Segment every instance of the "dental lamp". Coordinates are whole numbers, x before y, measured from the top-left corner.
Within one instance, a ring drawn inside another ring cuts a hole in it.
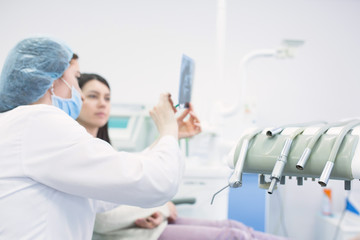
[[[274,49],[261,49],[253,51],[247,54],[242,58],[239,66],[241,78],[241,90],[239,99],[232,106],[228,107],[221,103],[219,110],[222,117],[229,117],[236,114],[240,109],[243,114],[245,111],[245,98],[247,77],[247,73],[246,69],[248,64],[252,61],[258,58],[271,57],[281,59],[293,58],[295,55],[296,49],[304,44],[304,40],[283,40],[281,47]],[[261,130],[256,128],[252,133],[248,134],[237,144],[236,151],[236,159],[234,162],[234,173],[229,177],[228,185],[221,189],[212,196],[211,204],[213,203],[215,196],[228,187],[237,188],[242,186],[242,173],[247,171],[244,167],[247,156],[248,148],[255,137],[260,134]],[[285,178],[281,176],[281,167],[278,167],[278,171],[273,173],[273,186],[269,189],[269,193],[272,193],[272,190],[278,181],[283,184]],[[281,127],[268,132],[271,136],[281,133],[285,126]],[[291,144],[287,146],[290,148]],[[280,162],[278,166],[282,165]],[[262,174],[260,177],[264,177]]]
[[[250,62],[254,60],[259,58],[270,57],[278,59],[286,59],[295,57],[296,49],[304,44],[304,40],[283,40],[281,46],[275,49],[263,49],[255,50],[245,55],[241,60],[239,67],[241,79],[240,90],[240,96],[238,100],[232,106],[228,107],[221,103],[221,112],[222,116],[227,117],[231,116],[235,114],[240,110],[243,112],[245,105],[245,98],[247,78],[247,67]]]

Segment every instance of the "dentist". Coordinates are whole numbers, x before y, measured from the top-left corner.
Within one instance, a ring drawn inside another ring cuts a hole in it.
[[[96,212],[108,210],[120,204],[148,207],[160,206],[170,200],[175,194],[182,175],[184,162],[180,155],[178,144],[178,128],[171,99],[169,94],[162,94],[157,105],[149,112],[159,131],[159,137],[146,154],[140,154],[115,151],[109,144],[88,134],[86,130],[75,121],[81,111],[82,95],[76,79],[80,74],[77,57],[64,43],[45,37],[23,39],[11,50],[4,64],[0,78],[0,239],[91,239]]]

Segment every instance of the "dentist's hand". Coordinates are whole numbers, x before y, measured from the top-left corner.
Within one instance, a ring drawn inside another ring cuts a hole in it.
[[[175,116],[176,109],[174,108],[173,103],[171,99],[171,95],[169,93],[165,93],[160,95],[159,101],[157,105],[151,110],[150,111],[150,115],[155,123],[160,134],[160,136],[171,135],[175,137],[177,140],[178,136],[178,127],[177,122]]]
[[[191,103],[189,103],[189,108],[185,110],[184,111],[177,119],[179,131],[179,139],[184,138],[191,137],[201,132],[201,126],[200,122],[198,118],[194,112],[193,107]],[[185,121],[183,120],[189,115],[190,115],[189,119]]]

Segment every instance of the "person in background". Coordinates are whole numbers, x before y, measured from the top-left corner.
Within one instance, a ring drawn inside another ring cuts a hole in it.
[[[215,221],[211,220],[193,219],[178,217],[175,205],[171,201],[164,205],[156,208],[147,209],[136,207],[123,205],[109,211],[97,214],[94,229],[93,240],[139,240],[143,239],[150,240],[180,240],[219,239],[217,240],[248,239],[258,240],[267,239],[285,239],[279,237],[257,232],[241,223],[236,221],[231,220]],[[107,81],[99,75],[95,74],[82,74],[78,80],[84,95],[84,100],[83,107],[77,120],[81,124],[94,136],[104,140],[110,143],[107,123],[109,118],[111,97],[110,87]],[[187,129],[185,137],[190,137],[200,133],[201,129],[199,120],[193,112],[193,107],[190,103],[190,108],[185,110],[178,119],[179,125],[179,133],[181,128]],[[184,122],[184,117],[190,113],[190,119]]]
[[[83,98],[77,79],[81,75],[77,57],[69,47],[61,41],[46,37],[32,37],[20,41],[10,52],[4,63],[0,77],[0,231],[0,239],[91,239],[93,230],[96,212],[112,209],[120,204],[133,205],[143,207],[153,207],[163,205],[176,194],[185,163],[178,145],[178,127],[170,95],[166,93],[161,95],[158,104],[149,112],[159,131],[159,137],[146,153],[139,154],[115,151],[109,144],[92,136],[79,124],[75,121],[80,112]]]

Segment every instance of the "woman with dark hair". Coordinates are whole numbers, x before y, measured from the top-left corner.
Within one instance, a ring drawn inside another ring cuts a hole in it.
[[[276,239],[283,239],[273,236],[255,231],[241,223],[231,220],[216,221],[199,219],[192,219],[177,217],[177,211],[175,206],[171,201],[160,207],[146,209],[132,206],[122,205],[109,211],[97,214],[95,222],[93,240],[136,240],[140,239],[155,240],[170,240],[174,239],[181,240],[216,239],[220,240],[251,239],[255,240]],[[81,74],[79,80],[79,84],[84,96],[83,107],[77,120],[81,124],[86,128],[89,133],[110,143],[107,125],[110,109],[110,87],[104,78],[96,74]],[[178,118],[179,128],[185,128],[190,129],[191,135],[186,135],[187,137],[195,135],[201,131],[199,121],[192,111],[192,105]],[[190,119],[184,123],[183,119],[189,112],[191,115]],[[196,120],[196,124],[190,123]]]
[[[79,85],[83,92],[87,104],[83,104],[82,110],[77,121],[82,125],[88,130],[96,131],[97,129],[96,137],[104,140],[111,144],[108,132],[108,121],[110,109],[110,87],[107,81],[102,77],[96,74],[82,74],[78,79]],[[93,116],[89,116],[91,113],[90,107],[96,108],[96,104],[100,104],[99,111]],[[96,103],[100,100],[100,94],[103,94],[103,99],[107,104]]]
[[[78,79],[79,84],[85,98],[81,111],[77,121],[87,129],[89,133],[110,143],[110,139],[108,133],[108,126],[107,122],[109,117],[110,107],[110,87],[108,83],[104,78],[97,74],[82,74]],[[181,138],[191,137],[201,132],[200,121],[192,110],[192,106],[189,108],[183,111],[181,115],[177,118],[178,132],[178,137]],[[188,115],[189,117],[185,122],[184,120]]]

